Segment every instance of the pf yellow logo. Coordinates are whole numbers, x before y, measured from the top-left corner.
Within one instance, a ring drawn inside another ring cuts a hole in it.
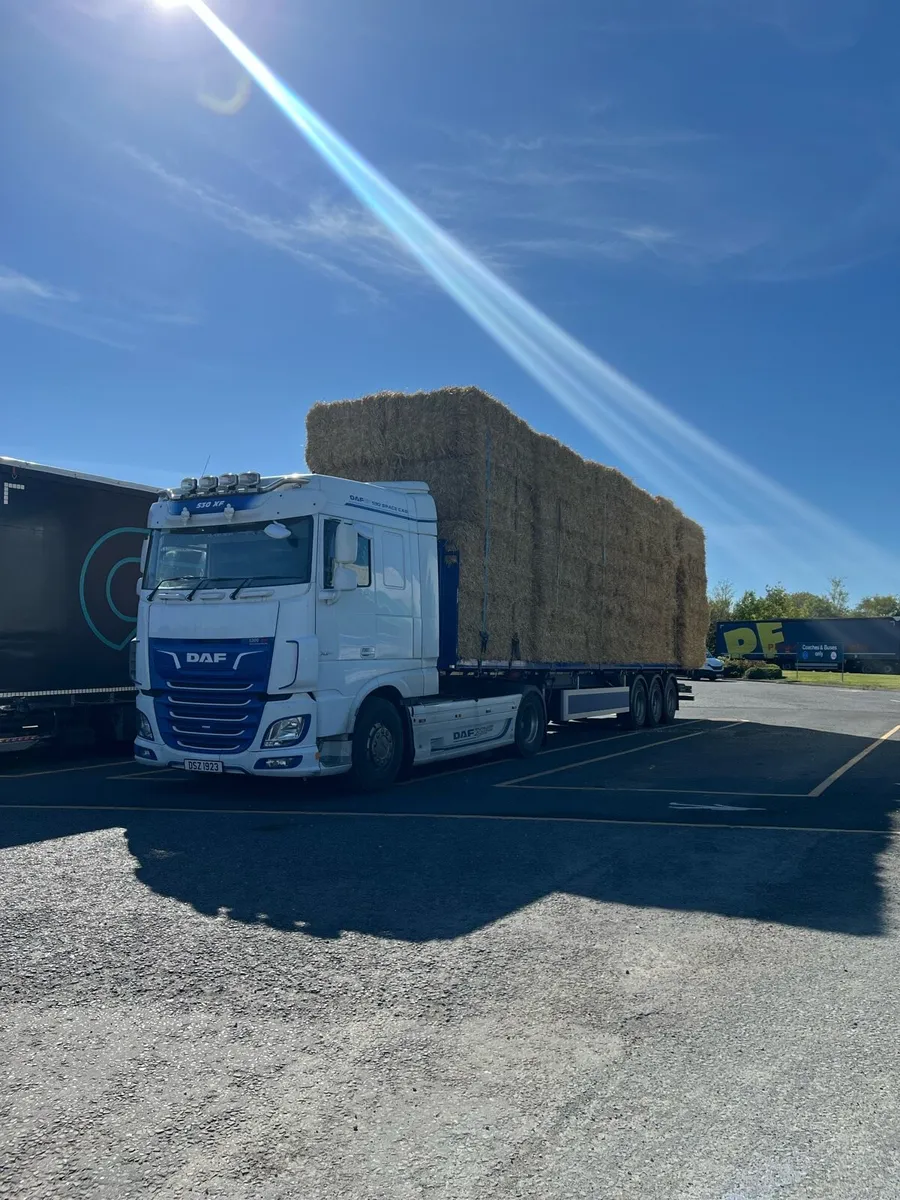
[[[773,658],[777,655],[779,646],[785,641],[781,622],[757,622],[753,625],[724,631],[724,638],[728,655],[737,658],[745,657],[761,650],[765,658]]]

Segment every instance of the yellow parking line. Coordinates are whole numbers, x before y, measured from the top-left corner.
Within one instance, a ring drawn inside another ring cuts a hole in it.
[[[29,778],[74,772],[100,769],[119,766],[123,766],[122,759],[111,762],[90,764],[79,766],[54,768],[43,770],[5,775],[0,775],[0,779],[14,779]]]
[[[807,794],[810,798],[820,797],[830,786],[883,743],[891,739],[894,734],[900,731],[900,723],[875,740],[841,766]]]
[[[377,818],[394,819],[470,821],[598,825],[610,825],[627,827],[684,828],[712,830],[722,829],[805,833],[810,834],[852,834],[887,837],[900,837],[900,828],[875,829],[779,825],[712,821],[698,822],[582,817],[500,814],[358,811],[303,810],[227,809],[113,805],[109,806],[65,805],[2,804],[0,809],[31,810],[124,812],[131,813],[244,816],[286,816],[367,819]]]
[[[703,736],[712,732],[724,731],[744,723],[743,721],[738,721],[712,729],[706,728],[696,732],[665,739],[658,743],[650,742],[634,748],[623,750],[570,764],[552,768],[513,780],[502,782],[494,786],[502,788],[514,788],[535,779],[577,768],[655,748],[656,745],[669,745],[673,743]]]

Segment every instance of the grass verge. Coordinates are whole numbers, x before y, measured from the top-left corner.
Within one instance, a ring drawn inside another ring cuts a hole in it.
[[[781,683],[798,683],[810,686],[825,686],[875,690],[900,690],[900,675],[864,674],[855,674],[845,673],[843,680],[839,673],[812,671],[786,671]]]

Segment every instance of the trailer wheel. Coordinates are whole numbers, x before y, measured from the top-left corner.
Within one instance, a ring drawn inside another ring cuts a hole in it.
[[[358,791],[373,792],[390,787],[396,780],[403,763],[404,749],[403,724],[398,710],[389,700],[376,696],[364,702],[357,717],[352,739],[351,770],[347,781]]]
[[[674,722],[678,708],[678,687],[677,682],[674,676],[669,676],[666,681],[663,697],[664,698],[662,724],[668,724]]]
[[[647,726],[655,727],[663,723],[664,707],[664,696],[662,682],[660,676],[656,675],[651,681],[649,688],[647,715]]]
[[[636,730],[643,728],[647,724],[648,706],[648,694],[646,682],[643,677],[639,676],[632,683],[629,700],[629,711],[618,715],[618,721],[625,729]]]
[[[540,692],[534,687],[523,693],[516,717],[514,746],[517,755],[522,758],[530,758],[537,754],[544,744],[546,733],[546,717],[543,700]]]

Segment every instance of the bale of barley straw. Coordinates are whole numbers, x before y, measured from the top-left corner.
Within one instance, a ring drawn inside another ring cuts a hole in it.
[[[382,393],[354,400],[314,405],[307,416],[307,461],[312,472],[363,481],[420,480],[427,482],[437,504],[439,536],[460,551],[459,653],[462,660],[594,663],[667,662],[695,668],[703,662],[707,622],[705,550],[703,530],[664,498],[651,496],[616,469],[585,460],[551,437],[536,433],[500,402],[476,388],[450,388],[428,393]]]

